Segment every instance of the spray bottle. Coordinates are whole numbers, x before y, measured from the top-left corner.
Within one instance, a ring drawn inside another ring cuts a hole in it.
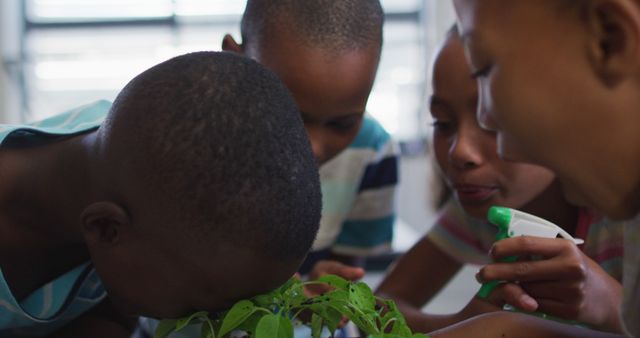
[[[559,237],[572,241],[574,244],[579,245],[585,242],[581,239],[575,238],[558,226],[546,220],[530,214],[510,208],[494,206],[489,209],[488,216],[489,222],[497,226],[498,230],[496,237],[496,241],[519,236],[531,236],[547,238],[555,238]],[[498,281],[491,281],[483,284],[477,295],[485,300],[500,282]],[[515,262],[518,257],[512,256],[501,259],[501,262]],[[546,318],[559,320],[540,312],[536,312],[535,315]],[[568,322],[574,325],[578,323],[561,320],[559,321]],[[506,308],[513,308],[507,304]]]

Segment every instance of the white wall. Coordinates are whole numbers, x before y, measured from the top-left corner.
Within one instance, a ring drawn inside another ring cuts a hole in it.
[[[21,20],[20,9],[21,2],[18,0],[1,0],[0,3],[0,122],[9,123],[18,122],[20,114],[21,91],[16,76],[17,73],[15,67],[19,65],[20,55]],[[16,74],[8,74],[12,68]]]
[[[398,239],[393,245],[397,248],[404,248],[428,230],[434,221],[435,213],[433,209],[435,194],[433,185],[437,178],[428,150],[421,155],[402,158],[400,168],[400,180],[398,206],[399,227],[396,232]],[[424,0],[425,12],[423,19],[425,48],[426,61],[425,59],[426,70],[424,70],[425,84],[423,99],[425,103],[423,107],[428,108],[426,101],[431,92],[431,62],[437,46],[444,40],[445,34],[455,21],[455,14],[451,1],[439,0]],[[429,113],[425,111],[422,121],[427,131],[427,138],[430,138]]]

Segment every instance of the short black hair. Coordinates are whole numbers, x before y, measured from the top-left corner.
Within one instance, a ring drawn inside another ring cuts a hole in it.
[[[243,44],[255,44],[260,45],[278,25],[282,25],[302,38],[303,42],[310,46],[318,47],[326,50],[338,52],[363,49],[375,45],[379,48],[382,43],[382,28],[384,20],[384,13],[379,0],[248,0],[242,20],[241,29]]]
[[[100,132],[110,134],[114,142],[127,142],[119,145],[118,160],[123,163],[123,170],[130,164],[133,176],[146,198],[156,200],[165,210],[157,210],[181,221],[176,233],[189,233],[195,240],[208,241],[213,246],[221,243],[243,250],[249,250],[278,259],[302,259],[309,249],[318,229],[321,207],[321,197],[318,170],[299,112],[290,93],[273,73],[254,61],[231,53],[219,52],[196,52],[173,58],[147,70],[129,82],[116,99]]]

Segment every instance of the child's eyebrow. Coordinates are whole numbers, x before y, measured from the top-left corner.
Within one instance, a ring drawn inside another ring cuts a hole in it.
[[[433,114],[433,110],[434,108],[438,108],[438,113],[441,114],[451,115],[455,112],[455,108],[450,104],[450,102],[445,99],[442,98],[435,95],[430,96],[430,104],[429,109],[432,114]]]

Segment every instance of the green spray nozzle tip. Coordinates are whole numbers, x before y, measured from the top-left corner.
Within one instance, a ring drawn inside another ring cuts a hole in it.
[[[491,223],[496,225],[500,229],[495,239],[498,240],[508,238],[508,231],[510,223],[512,218],[512,214],[509,208],[494,206],[489,209],[487,218]]]
[[[496,241],[508,238],[509,237],[508,232],[512,217],[511,211],[509,208],[496,206],[492,206],[488,211],[487,220],[498,227],[498,232],[496,235]],[[484,283],[477,294],[481,298],[486,299],[499,284],[499,281],[489,281],[491,282]],[[514,262],[518,257],[512,256],[500,260],[504,262]]]
[[[491,223],[496,225],[500,227],[508,227],[511,221],[512,214],[509,208],[494,206],[489,209],[488,215],[488,219]]]

